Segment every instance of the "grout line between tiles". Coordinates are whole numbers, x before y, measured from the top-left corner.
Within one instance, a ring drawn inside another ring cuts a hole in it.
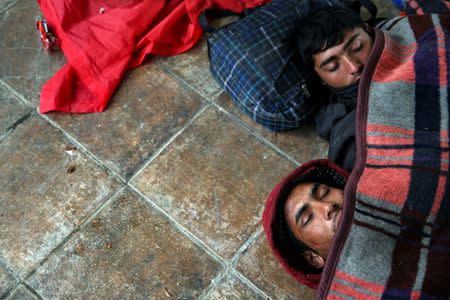
[[[104,208],[108,206],[113,202],[123,193],[127,186],[123,185],[107,200],[102,204],[89,216],[85,218],[79,226],[78,226],[80,231],[82,229],[93,220],[102,212]]]
[[[29,285],[25,282],[22,282],[22,286],[23,285],[35,296],[40,300],[44,300],[44,298],[40,295]]]
[[[202,294],[200,295],[198,299],[201,300],[208,300],[209,293],[229,274],[229,266],[227,266],[224,268],[216,274],[216,276],[212,279],[210,284],[207,288],[203,290]]]
[[[31,107],[33,108],[36,107],[21,94],[18,92],[12,87],[7,83],[0,79],[0,85],[1,85],[6,89],[14,96],[24,104],[28,107]]]
[[[31,110],[27,113],[25,114],[17,120],[16,121],[15,123],[10,126],[2,133],[0,133],[0,142],[1,142],[9,136],[18,126],[26,121],[33,113],[33,111]]]
[[[19,281],[14,287],[5,294],[3,295],[4,297],[0,299],[9,299],[15,292],[19,287],[21,283]],[[1,294],[0,296],[2,296]]]
[[[220,263],[222,267],[226,267],[228,264],[227,260],[223,258],[214,250],[207,245],[176,220],[155,203],[147,196],[137,189],[138,188],[131,184],[128,184],[129,187],[138,194],[150,204],[154,208],[167,218],[168,221],[178,230],[187,237],[195,244],[201,249],[211,256],[215,260]]]
[[[198,111],[180,130],[169,138],[166,142],[159,147],[150,157],[147,161],[143,163],[142,167],[138,169],[134,175],[132,175],[128,181],[128,183],[132,182],[136,177],[140,175],[147,166],[155,159],[182,133],[208,108],[211,107],[211,104],[207,104]]]
[[[2,13],[2,14],[6,12],[17,4],[17,2],[20,2],[16,0],[9,1],[4,1],[2,5],[0,5],[0,13]]]
[[[212,103],[212,105],[216,107],[219,111],[223,113],[233,121],[245,129],[259,140],[276,152],[288,160],[294,163],[297,167],[301,165],[299,162],[294,159],[289,155],[283,151],[277,146],[262,136],[257,133],[244,122],[237,117],[220,106],[216,103]]]
[[[102,204],[90,215],[88,216],[77,226],[51,251],[49,253],[46,257],[36,264],[36,265],[24,278],[20,283],[25,282],[33,276],[39,268],[47,262],[50,257],[67,243],[71,238],[88,224],[94,218],[107,206],[112,202],[122,193],[126,186],[123,185],[116,191]]]
[[[263,230],[262,227],[259,227],[241,246],[237,251],[230,261],[230,264],[233,268],[236,265],[241,255],[242,254],[258,239],[261,234]]]
[[[224,269],[217,274],[212,280],[210,285],[206,288],[202,294],[199,299],[202,299],[207,300],[208,295],[212,289],[216,287],[219,282],[234,268],[240,255],[247,250],[250,245],[258,238],[262,231],[262,229],[258,228],[247,240],[238,250],[231,260],[227,262],[227,263]]]
[[[77,146],[77,148],[82,150],[84,154],[85,154],[90,158],[98,165],[105,170],[106,170],[117,178],[120,182],[125,184],[127,180],[115,171],[105,164],[98,158],[89,150],[74,137],[69,133],[64,130],[59,124],[47,116],[42,114],[37,114],[42,118],[44,119],[48,122],[54,127],[62,132],[65,137],[72,143]]]
[[[14,274],[13,270],[4,260],[3,256],[0,256],[0,267],[1,267],[7,270],[10,275],[18,282],[20,282],[20,278],[19,280],[15,274]]]
[[[214,103],[216,103],[221,94],[225,92],[222,88],[215,94],[215,95],[210,98],[214,99],[211,101]]]
[[[211,99],[215,99],[217,96],[222,90],[223,89],[218,89],[220,90],[209,97],[211,98],[209,98],[187,81],[177,74],[164,65],[162,62],[158,61],[159,62],[156,62],[157,66],[159,67],[168,75],[191,89],[202,98],[211,104],[215,101],[211,100]]]
[[[238,271],[234,269],[230,269],[234,276],[235,276],[242,282],[250,288],[256,292],[261,296],[266,299],[272,299],[267,294],[258,287],[251,281],[246,277],[243,275]]]

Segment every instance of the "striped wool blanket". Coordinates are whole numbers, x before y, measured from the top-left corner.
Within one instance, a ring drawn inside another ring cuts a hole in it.
[[[450,39],[450,17],[446,15],[424,15],[398,18],[388,22],[382,32],[377,30],[372,52],[363,73],[359,89],[357,115],[357,158],[355,168],[346,184],[343,219],[328,257],[317,294],[318,299],[450,299],[450,232],[449,125]]]

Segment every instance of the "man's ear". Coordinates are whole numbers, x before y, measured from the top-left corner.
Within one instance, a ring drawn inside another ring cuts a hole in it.
[[[324,267],[325,261],[321,256],[313,252],[314,251],[306,250],[303,255],[305,259],[309,262],[310,265],[317,269],[320,269]]]

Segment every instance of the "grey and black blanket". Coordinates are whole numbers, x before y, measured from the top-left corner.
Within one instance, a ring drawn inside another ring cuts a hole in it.
[[[355,167],[346,185],[343,218],[325,267],[317,294],[317,299],[450,299],[450,221],[449,139],[450,121],[449,89],[450,77],[450,17],[446,15],[423,15],[393,19],[386,24],[387,32],[377,31],[372,52],[361,79],[358,97],[356,132],[357,157]]]

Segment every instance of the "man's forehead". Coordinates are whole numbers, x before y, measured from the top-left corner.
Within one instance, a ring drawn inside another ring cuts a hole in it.
[[[289,194],[287,198],[287,201],[300,200],[307,200],[308,196],[310,196],[311,192],[311,190],[316,183],[312,182],[301,182],[294,187]]]
[[[319,64],[319,65],[328,60],[333,58],[338,55],[343,51],[345,46],[348,46],[349,42],[359,36],[366,31],[361,27],[357,27],[353,29],[346,30],[342,39],[338,44],[330,47],[313,55],[313,59],[316,65]]]

